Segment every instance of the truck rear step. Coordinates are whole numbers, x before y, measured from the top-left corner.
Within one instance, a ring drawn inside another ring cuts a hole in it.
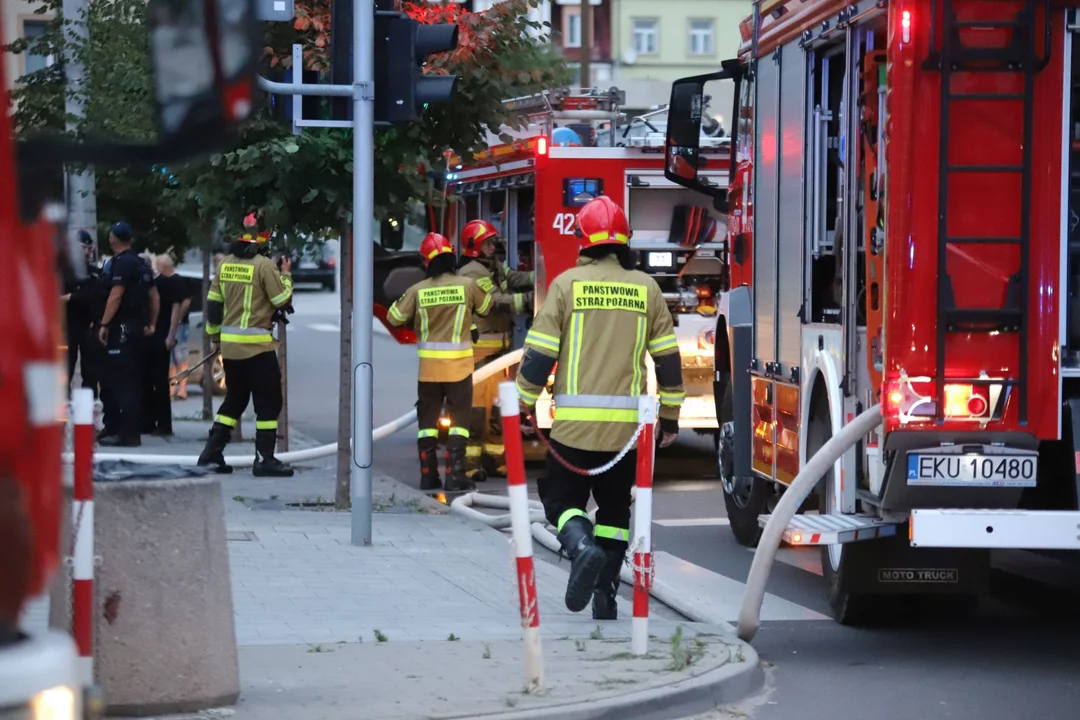
[[[811,546],[830,545],[875,539],[895,535],[899,523],[887,522],[871,516],[853,515],[831,515],[801,514],[795,516],[784,531],[782,538],[783,542],[798,546]],[[764,528],[771,515],[759,515],[759,525]]]
[[[1080,511],[993,510],[947,509],[917,509],[911,511],[910,538],[913,547],[1000,549],[1041,550],[1080,550]]]

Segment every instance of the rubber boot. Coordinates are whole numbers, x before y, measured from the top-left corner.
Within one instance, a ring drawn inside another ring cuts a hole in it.
[[[620,583],[619,575],[624,563],[626,554],[625,550],[615,551],[605,547],[606,561],[597,579],[596,586],[593,593],[592,608],[593,619],[600,620],[617,620],[617,593]]]
[[[295,474],[292,466],[282,462],[274,456],[276,441],[276,430],[257,430],[255,439],[256,457],[252,467],[252,474],[257,477],[291,477]]]
[[[197,466],[211,468],[215,473],[227,474],[232,472],[233,468],[225,463],[223,452],[229,441],[233,429],[221,423],[214,423],[209,433],[208,439],[197,461]]]
[[[446,478],[445,489],[450,492],[470,492],[476,489],[475,483],[467,477],[465,463],[466,457],[466,443],[464,437],[453,435],[447,439],[446,462]]]
[[[420,489],[425,491],[432,490],[438,490],[442,488],[442,482],[439,475],[439,467],[437,449],[437,440],[433,438],[425,438],[418,441],[418,451],[421,472]]]
[[[606,562],[606,555],[603,549],[595,545],[592,523],[585,517],[577,516],[567,520],[557,535],[565,554],[572,560],[565,597],[565,606],[573,612],[580,612],[587,607],[596,587],[598,578]]]

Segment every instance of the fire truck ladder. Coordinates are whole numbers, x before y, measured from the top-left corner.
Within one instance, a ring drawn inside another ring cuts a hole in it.
[[[994,384],[1018,389],[1019,424],[1027,423],[1027,400],[1029,316],[1029,291],[1034,93],[1035,75],[1049,63],[1051,48],[1051,0],[1023,0],[1014,20],[958,20],[955,0],[932,0],[930,38],[935,42],[939,6],[941,22],[940,46],[932,49],[923,67],[941,72],[938,198],[937,293],[938,320],[936,334],[935,418],[940,425],[944,420],[946,372],[946,336],[951,333],[1018,332],[1018,367],[1015,377],[1006,379],[968,378],[949,378],[950,382],[984,386]],[[1020,165],[957,165],[950,162],[950,112],[952,103],[971,101],[1022,102],[1022,156]],[[954,174],[993,173],[1020,175],[1020,235],[1011,237],[949,237],[949,180]],[[953,246],[1010,245],[1019,247],[1019,271],[1010,278],[1004,306],[999,308],[960,308],[956,306],[951,279],[946,269],[949,247]],[[1023,79],[1023,92],[957,93],[952,88],[953,74],[971,72],[1019,73]],[[1010,38],[1006,44],[995,47],[963,45],[961,31],[1008,30]],[[1043,5],[1043,49],[1041,57],[1037,54],[1039,5]],[[989,4],[976,0],[962,2],[966,9]],[[1002,6],[1000,0],[991,0],[996,7]]]

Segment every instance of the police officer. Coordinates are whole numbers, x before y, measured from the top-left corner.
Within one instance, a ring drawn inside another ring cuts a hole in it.
[[[555,278],[526,338],[524,355],[516,380],[525,413],[530,413],[557,362],[554,384],[555,413],[547,462],[547,476],[539,480],[538,489],[548,520],[557,527],[560,543],[572,562],[565,600],[568,610],[583,611],[591,595],[594,619],[616,619],[616,590],[630,535],[631,489],[635,480],[636,451],[632,450],[608,471],[590,478],[572,471],[565,464],[589,470],[605,465],[632,440],[637,426],[639,397],[647,391],[646,352],[653,358],[660,399],[661,446],[671,445],[678,431],[678,416],[683,397],[681,361],[670,312],[654,279],[633,268],[634,261],[629,247],[630,229],[623,211],[606,195],[588,202],[579,212],[575,228],[580,247],[578,265]],[[585,510],[591,492],[598,505],[595,529]]]
[[[101,445],[131,447],[142,445],[140,435],[142,396],[143,345],[145,337],[153,335],[159,308],[159,296],[152,284],[152,268],[132,250],[132,230],[126,222],[116,222],[110,230],[109,243],[114,255],[102,273],[102,282],[108,289],[108,295],[99,326],[98,337],[105,350],[102,381],[103,387],[104,428],[98,439]]]
[[[438,443],[438,420],[445,401],[449,407],[451,422],[446,447],[446,491],[474,490],[475,486],[465,475],[465,446],[470,434],[468,428],[457,424],[469,416],[472,396],[473,350],[470,333],[474,315],[485,316],[492,307],[492,298],[470,278],[460,276],[455,272],[456,260],[451,243],[441,235],[430,232],[419,248],[426,268],[426,278],[410,288],[388,310],[387,321],[394,326],[412,325],[417,330],[419,365],[417,415],[419,428],[417,445],[421,468],[420,489],[432,490],[441,488],[436,450]]]
[[[99,397],[99,389],[101,361],[101,347],[97,340],[96,323],[102,316],[104,296],[101,289],[101,281],[96,263],[96,250],[94,241],[87,231],[79,230],[78,239],[83,251],[86,263],[86,277],[80,280],[73,277],[65,281],[65,293],[62,297],[65,303],[67,345],[68,349],[68,386],[69,392],[76,365],[80,363],[81,387],[92,389],[95,398]]]
[[[493,301],[492,311],[487,317],[478,319],[475,326],[479,336],[473,346],[475,363],[479,367],[510,349],[513,326],[512,314],[526,312],[532,305],[533,274],[511,270],[495,257],[496,245],[499,240],[497,229],[488,221],[477,219],[466,223],[461,234],[461,258],[459,262],[459,274],[473,279],[484,290],[490,293]],[[483,477],[483,473],[477,472],[482,466],[496,472],[505,465],[503,446],[486,414],[494,401],[494,383],[488,383],[488,387],[474,388],[471,432],[467,452],[467,468],[473,477]]]
[[[207,297],[206,331],[220,347],[224,367],[227,393],[215,416],[208,440],[197,462],[198,466],[209,467],[220,473],[229,473],[233,469],[225,463],[223,452],[249,401],[253,401],[256,417],[255,459],[251,474],[260,477],[292,477],[294,469],[274,456],[278,423],[283,404],[280,369],[275,351],[279,345],[272,333],[275,315],[279,309],[289,308],[292,296],[291,260],[286,257],[277,264],[261,252],[268,248],[269,233],[258,233],[253,212],[244,221],[245,228],[241,236],[229,246],[229,253],[219,265]]]

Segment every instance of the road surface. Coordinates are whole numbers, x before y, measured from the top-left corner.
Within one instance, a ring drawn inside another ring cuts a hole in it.
[[[940,625],[931,618],[913,620],[901,627],[864,630],[841,627],[828,618],[817,550],[783,550],[769,582],[770,599],[754,646],[769,665],[774,689],[730,713],[708,715],[709,720],[750,717],[756,720],[938,720],[1068,719],[1078,717],[1080,702],[1080,622],[1080,572],[1053,561],[1034,562],[1031,556],[1001,554],[994,593],[985,599],[973,620]],[[711,442],[685,434],[675,448],[664,453],[679,458],[677,473],[658,478],[655,493],[655,547],[696,565],[686,567],[708,578],[720,608],[737,608],[753,554],[735,543],[727,527],[722,496],[712,473]],[[293,426],[322,442],[336,440],[339,323],[336,294],[298,291],[289,332],[289,413]],[[415,400],[416,350],[400,347],[381,333],[374,340],[376,426],[409,411]],[[375,445],[376,470],[414,485],[418,481],[413,427]],[[481,491],[500,492],[506,484],[493,480],[481,485]],[[1037,576],[1039,581],[1023,580],[1016,572]]]

